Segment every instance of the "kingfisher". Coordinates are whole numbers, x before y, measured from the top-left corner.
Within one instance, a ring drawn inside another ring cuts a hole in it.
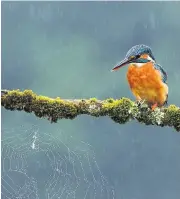
[[[139,44],[141,45],[136,45],[131,48],[127,53],[124,59],[113,68],[112,71],[116,71],[122,67],[126,65],[129,65],[127,73],[127,78],[129,85],[130,88],[137,101],[140,101],[145,100],[151,108],[153,110],[158,107],[161,107],[167,104],[168,98],[168,96],[167,73],[166,72],[161,65],[157,64],[154,56],[150,47],[143,44]]]

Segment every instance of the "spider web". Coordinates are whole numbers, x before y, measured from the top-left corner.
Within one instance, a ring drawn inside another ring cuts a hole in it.
[[[62,136],[53,137],[52,133],[41,132],[36,126],[32,126],[28,129],[23,126],[15,128],[6,128],[2,129],[2,154],[1,159],[2,175],[1,180],[2,184],[1,191],[2,199],[79,199],[114,199],[115,196],[113,187],[109,185],[108,181],[102,173],[96,160],[95,154],[91,145],[82,141],[80,141],[76,147],[71,147],[66,144],[74,141],[71,135],[67,140],[63,139],[64,135]]]

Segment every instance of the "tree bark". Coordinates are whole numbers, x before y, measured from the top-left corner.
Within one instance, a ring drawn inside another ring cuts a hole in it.
[[[21,91],[17,90],[1,90],[1,104],[5,109],[13,111],[15,110],[24,111],[28,113],[34,113],[37,117],[42,118],[48,118],[52,123],[56,122],[60,119],[73,119],[77,116],[83,114],[90,115],[96,117],[104,116],[108,116],[114,121],[119,124],[123,124],[131,120],[136,120],[141,123],[148,125],[155,125],[163,127],[166,126],[173,127],[176,131],[180,131],[180,108],[174,105],[170,105],[167,107],[157,108],[153,111],[149,108],[146,102],[134,102],[127,98],[115,99],[110,98],[105,100],[99,100],[95,98],[85,99],[62,99],[58,97],[55,99],[43,96],[39,96],[34,93],[30,90]]]

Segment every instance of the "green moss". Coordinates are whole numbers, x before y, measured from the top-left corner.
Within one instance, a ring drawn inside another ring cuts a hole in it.
[[[130,99],[126,98],[122,98],[118,100],[109,100],[104,103],[102,109],[103,107],[104,112],[106,112],[115,122],[120,123],[122,124],[127,122],[131,117],[131,114],[129,114],[129,110],[131,110],[134,104]]]
[[[20,92],[19,90],[12,90],[14,91],[9,91],[7,95],[3,96],[2,96],[1,100],[1,104],[4,105],[5,108],[11,110],[22,110],[26,104],[30,103],[33,99],[34,96],[31,94],[33,94],[32,91],[25,90],[24,92]]]
[[[106,102],[113,103],[114,101],[114,99],[112,98],[108,98],[106,101]]]
[[[180,109],[174,105],[170,105],[169,107],[165,109],[165,115],[163,123],[164,121],[164,123],[169,125],[170,126],[174,126],[177,131],[180,131]]]
[[[136,102],[136,106],[137,108],[134,115],[138,122],[143,123],[145,123],[147,125],[153,124],[152,121],[152,117],[153,117],[151,113],[151,110],[148,105],[144,102],[140,103],[141,104],[137,103]]]
[[[9,91],[7,95],[2,97],[2,104],[6,109],[15,110],[23,110],[29,113],[34,112],[34,114],[38,117],[48,117],[51,121],[52,122],[57,122],[57,120],[62,118],[71,119],[75,118],[77,115],[77,108],[72,102],[68,102],[64,101],[59,98],[53,99],[43,96],[38,96],[35,94],[30,90],[26,90],[23,92],[18,91],[20,90],[12,90],[14,91]]]
[[[89,99],[90,103],[93,102],[97,102],[97,99],[95,98],[91,98]]]
[[[78,104],[77,106],[78,110],[77,108],[78,114],[86,114],[87,112],[88,105],[87,104],[85,100],[81,100]]]
[[[36,99],[36,101],[33,105],[35,114],[39,117],[48,117],[51,121],[52,122],[57,122],[58,119],[62,119],[63,118],[68,119],[72,119],[76,117],[77,115],[77,109],[75,105],[71,102],[67,102],[62,100],[59,98],[53,99],[42,96],[38,96]]]
[[[18,90],[4,92],[1,97],[1,105],[10,110],[23,110],[29,113],[33,112],[36,116],[41,118],[44,117],[48,118],[52,122],[57,122],[58,120],[63,118],[68,119],[74,119],[78,115],[82,114],[86,114],[97,117],[102,116],[109,116],[113,120],[118,123],[122,124],[127,122],[132,119],[135,119],[142,123],[148,125],[150,124],[164,126],[172,126],[178,131],[180,131],[180,109],[174,105],[171,105],[167,108],[159,108],[152,111],[149,107],[146,102],[136,103],[127,98],[123,98],[116,100],[110,98],[106,100],[102,101],[95,98],[91,98],[86,100],[64,100],[58,97],[54,99],[48,97],[35,95],[32,90],[25,90],[23,93]]]

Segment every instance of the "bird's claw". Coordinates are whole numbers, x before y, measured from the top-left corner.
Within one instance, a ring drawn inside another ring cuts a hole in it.
[[[151,110],[154,111],[158,106],[158,104],[156,103],[152,105],[151,106]]]

